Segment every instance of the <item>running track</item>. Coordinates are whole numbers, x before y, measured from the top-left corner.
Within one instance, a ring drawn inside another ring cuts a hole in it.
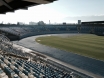
[[[68,52],[54,48],[48,46],[42,45],[36,42],[35,40],[37,37],[41,37],[39,36],[34,36],[26,38],[25,38],[19,41],[14,41],[14,43],[21,45],[25,47],[27,47],[31,49],[47,55],[54,58],[66,63],[79,68],[84,70],[95,74],[99,76],[103,76],[100,78],[104,78],[104,62],[102,61],[97,60],[90,58],[79,55],[69,52]],[[79,35],[77,34],[55,34],[56,36],[60,36],[64,37],[68,36]],[[47,35],[40,35],[43,36],[49,36]],[[98,78],[97,76],[96,78]]]

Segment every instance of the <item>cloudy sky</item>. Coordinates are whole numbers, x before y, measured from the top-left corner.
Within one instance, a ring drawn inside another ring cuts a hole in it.
[[[8,13],[5,15],[0,15],[0,22],[4,21],[2,22],[6,23],[10,22],[12,23],[16,23],[17,21],[22,22],[29,23],[27,22],[32,21],[36,22],[40,20],[41,20],[47,23],[48,23],[50,19],[51,23],[53,23],[58,22],[56,23],[65,22],[73,23],[75,22],[76,24],[77,20],[88,21],[95,21],[104,20],[104,0],[59,0],[52,3],[43,5],[40,5],[28,8],[28,10],[18,10],[13,13]]]

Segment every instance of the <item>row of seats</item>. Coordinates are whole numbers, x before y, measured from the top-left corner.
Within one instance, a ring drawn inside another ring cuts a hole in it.
[[[2,39],[2,37],[4,38],[3,40],[5,41],[1,41],[1,45],[0,46],[5,48],[2,49],[1,47],[0,56],[0,78],[72,78],[71,74],[70,76],[70,71],[69,73],[67,72],[62,72],[64,71],[58,68],[59,67],[52,66],[48,63],[46,61],[46,57],[41,54],[37,53],[31,53],[33,52],[29,53],[25,52],[19,48],[14,47],[13,48],[11,44],[10,44],[9,43],[7,47],[7,45],[6,42],[8,43],[8,41],[6,41],[5,37],[6,36],[1,36]],[[8,47],[10,45],[11,45],[11,47]]]
[[[28,53],[23,50],[20,49],[22,48],[17,48],[12,46],[12,42],[9,41],[8,38],[5,37],[7,36],[1,35],[0,38],[1,41],[0,42],[0,69],[1,73],[0,71],[0,78],[73,78],[73,77],[76,73],[73,74],[72,72],[71,74],[72,70],[64,68],[62,68],[66,66],[60,66],[62,65],[58,64],[57,63],[52,61],[52,59],[50,62],[48,58],[47,60],[47,57],[42,54],[34,52],[30,52]],[[77,74],[76,77],[77,75],[77,77],[81,75]]]
[[[94,27],[88,26],[90,27],[86,26],[82,26],[80,29],[80,32],[83,32],[81,33],[86,32],[87,33],[92,31],[93,32],[95,33],[100,32],[104,32],[104,27],[100,27],[96,26]]]
[[[12,26],[6,27],[8,26],[0,27],[0,30],[6,32],[16,35],[20,37],[20,39],[26,37],[36,35],[49,34],[62,33],[66,32],[64,33],[79,33],[77,32],[84,33],[94,33],[98,32],[103,33],[104,29],[104,27],[93,27],[83,26],[79,27],[75,26],[66,26],[68,25],[63,26],[59,25],[58,27],[58,25],[54,26],[55,25],[51,26],[53,25],[47,25],[43,26],[42,25],[38,26]]]
[[[4,27],[0,27],[0,31],[1,30],[17,35],[19,35],[19,36],[27,34],[31,32],[41,32],[48,31],[46,32],[59,31],[69,31],[70,30],[71,31],[76,30],[77,32],[77,30],[76,26],[49,26],[45,25],[47,26],[16,26],[18,27],[14,26]]]
[[[64,71],[55,67],[53,67],[50,65],[42,63],[32,62],[34,61],[29,61],[18,58],[13,57],[4,55],[0,55],[0,78],[72,78],[72,77],[69,73],[63,72]]]

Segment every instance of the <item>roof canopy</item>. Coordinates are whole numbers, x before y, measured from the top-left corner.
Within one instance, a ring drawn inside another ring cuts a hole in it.
[[[82,24],[100,24],[104,23],[104,21],[91,21],[87,22],[82,22]]]
[[[13,12],[18,9],[26,9],[30,6],[34,6],[42,4],[46,4],[51,3],[54,1],[57,1],[55,0],[0,0],[0,14],[5,14],[7,12]]]

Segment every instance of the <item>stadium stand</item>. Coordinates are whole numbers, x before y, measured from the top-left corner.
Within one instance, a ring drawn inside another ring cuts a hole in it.
[[[17,36],[21,39],[26,37],[36,35],[47,34],[51,34],[55,33],[53,34],[58,33],[70,33],[68,32],[73,33],[75,32],[76,34],[78,31],[77,32],[77,27],[75,26],[66,26],[60,25],[62,26],[58,25],[60,26],[55,25],[57,26],[53,25],[43,25],[45,26],[41,25],[36,25],[34,26],[2,26],[0,27],[0,31],[9,33]]]
[[[83,27],[87,26],[87,28],[90,28],[90,33],[93,33],[97,35],[101,35],[104,36],[104,21],[91,21],[87,22],[82,22],[82,26],[85,26]]]
[[[11,34],[17,36],[17,39],[21,39],[27,37],[36,35],[49,34],[53,34],[68,33],[89,33],[87,34],[91,33],[99,35],[104,35],[103,33],[104,31],[104,27],[102,26],[98,26],[100,25],[96,26],[97,25],[94,26],[80,25],[82,26],[74,25],[37,25],[31,26],[33,25],[18,25],[20,26],[12,25],[1,25],[0,28],[0,32],[2,33],[6,33]],[[9,38],[12,40],[11,38],[7,36]]]
[[[92,78],[84,74],[82,74],[77,72],[77,74],[72,72],[72,70],[64,67],[57,63],[49,59],[43,55],[38,53],[33,52],[29,53],[27,53],[23,51],[22,50],[15,47],[13,47],[13,45],[11,41],[5,36],[4,35],[0,35],[0,45],[1,43],[0,48],[0,78],[80,78],[78,77],[83,78]]]
[[[46,57],[40,54],[34,52],[28,53],[25,52],[20,49],[13,47],[13,43],[8,39],[14,38],[13,40],[21,39],[27,37],[37,35],[48,34],[71,33],[79,33],[77,32],[84,33],[92,33],[96,34],[97,32],[100,33],[104,32],[104,28],[103,26],[99,26],[99,27],[95,25],[96,26],[92,26],[82,25],[81,26],[75,25],[33,25],[35,26],[31,25],[1,25],[0,28],[0,34],[4,34],[5,35],[0,35],[0,53],[1,51],[0,58],[0,69],[1,73],[0,77],[3,78],[75,78],[79,77],[82,78],[92,78],[89,76],[74,70],[70,69],[59,64],[58,63],[46,58]],[[93,69],[90,68],[92,67],[87,67],[90,71],[92,70],[97,71]],[[103,70],[99,71],[103,76]],[[74,74],[71,74],[72,71],[74,71]],[[74,64],[76,62],[73,62],[73,66]],[[84,63],[83,65],[85,65]],[[88,65],[87,63],[86,65]],[[79,67],[80,69],[80,66]]]
[[[10,25],[0,25],[0,60],[0,78],[93,78],[89,76],[74,70],[68,68],[55,62],[41,54],[33,52],[28,53],[23,51],[22,50],[15,47],[13,47],[13,43],[8,39],[14,40],[21,39],[30,36],[44,34],[62,33],[75,33],[79,32],[77,26],[70,26],[65,25],[65,26],[56,25],[52,25],[46,26],[48,25],[42,26],[43,25],[37,26],[26,26],[20,25],[22,26]],[[57,0],[0,0],[0,14],[4,14],[8,12],[13,12],[18,9],[27,9],[27,7],[35,5],[33,6],[50,3]],[[83,27],[79,29],[83,30],[80,32],[89,33],[90,29],[87,29],[87,27]],[[96,32],[100,31],[101,33],[103,30],[104,29],[100,30],[96,30]],[[86,32],[83,31],[87,30],[86,31]],[[74,72],[74,73],[72,72],[73,70]]]

